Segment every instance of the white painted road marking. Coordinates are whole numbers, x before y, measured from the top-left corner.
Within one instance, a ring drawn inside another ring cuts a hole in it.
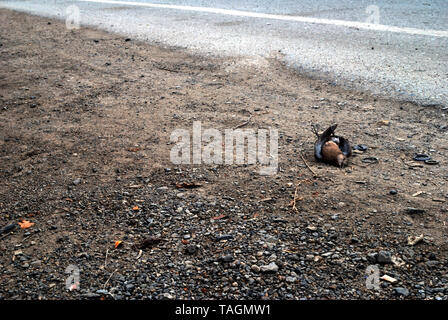
[[[400,33],[404,33],[414,35],[418,35],[440,37],[448,37],[448,31],[440,30],[431,30],[403,27],[390,26],[378,24],[373,24],[361,22],[329,19],[325,19],[306,17],[281,15],[261,13],[246,11],[234,10],[215,8],[178,5],[158,4],[139,2],[116,1],[108,0],[77,0],[77,1],[98,3],[149,7],[163,9],[171,9],[218,14],[267,19],[299,22],[331,25],[356,28],[374,31],[379,31]]]

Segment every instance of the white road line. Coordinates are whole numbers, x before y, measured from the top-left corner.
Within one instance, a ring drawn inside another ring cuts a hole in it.
[[[187,6],[181,5],[158,4],[139,2],[116,1],[108,0],[77,0],[77,1],[98,3],[149,7],[163,9],[171,9],[210,13],[236,16],[257,18],[278,20],[322,24],[356,28],[375,31],[379,31],[400,33],[404,33],[414,35],[418,35],[440,37],[448,37],[448,31],[440,30],[431,30],[403,27],[390,26],[378,24],[373,24],[361,22],[327,19],[323,19],[307,17],[279,15],[273,14],[259,13],[247,11],[233,10],[216,8]]]

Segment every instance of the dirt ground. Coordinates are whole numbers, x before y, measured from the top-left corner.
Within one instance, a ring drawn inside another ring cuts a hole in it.
[[[33,227],[0,233],[0,297],[7,299],[49,299],[98,298],[104,294],[100,289],[114,285],[122,298],[216,299],[220,298],[325,299],[377,298],[446,299],[448,291],[447,255],[448,145],[447,110],[439,106],[424,106],[386,99],[352,91],[301,75],[283,66],[280,58],[204,57],[190,54],[177,48],[166,48],[91,29],[67,30],[62,22],[1,9],[0,17],[0,228],[25,219],[34,223]],[[260,176],[256,165],[173,165],[170,160],[170,134],[176,129],[192,129],[193,121],[201,121],[203,129],[214,128],[222,131],[242,125],[249,119],[244,128],[276,128],[279,132],[279,172],[273,176]],[[313,154],[314,135],[310,126],[317,123],[323,129],[334,123],[338,124],[337,133],[348,138],[353,145],[364,144],[369,150],[353,154],[348,167],[342,169],[315,162]],[[370,264],[368,255],[382,250],[400,258],[404,263],[378,263],[382,274],[394,275],[399,283],[390,285],[384,280],[380,291],[366,289],[364,269]],[[260,229],[277,237],[275,257],[270,253],[259,265],[273,261],[281,268],[268,278],[255,267],[260,256],[257,246],[266,251],[266,241],[245,239],[245,233],[256,235]],[[65,290],[65,268],[70,264],[81,265],[81,290]],[[150,235],[160,235],[163,243],[141,253],[130,245]],[[220,264],[219,256],[230,251],[242,265],[238,275]],[[187,261],[200,264],[215,258],[213,262],[193,269],[193,283],[189,283],[181,266]],[[412,161],[415,153],[426,153],[439,162],[435,165]],[[201,187],[193,189],[176,189],[176,182],[200,182]],[[154,284],[142,286],[140,276],[150,262],[155,270],[144,271]],[[215,243],[212,234],[233,234],[234,240]],[[197,244],[201,251],[191,256],[182,251],[188,244]],[[413,246],[408,244],[408,236],[424,235],[424,240]],[[304,285],[300,279],[312,274],[316,287]],[[380,160],[370,164],[362,161],[369,156]],[[423,209],[421,213],[408,213],[408,207]],[[315,178],[301,158],[300,153],[315,173]],[[175,265],[166,272],[165,259]],[[121,248],[113,248],[116,240],[124,241]],[[396,287],[409,289],[409,294],[402,294]],[[329,251],[338,255],[334,259],[324,254]],[[170,272],[179,276],[181,280],[170,279]],[[295,197],[297,211],[290,206]],[[246,220],[251,222],[243,229],[239,229]],[[308,230],[318,232],[316,240]]]

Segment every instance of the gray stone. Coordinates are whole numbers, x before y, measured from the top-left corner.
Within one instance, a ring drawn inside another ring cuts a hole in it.
[[[96,293],[89,292],[87,293],[82,295],[83,297],[90,298],[97,298],[101,297],[101,295]]]
[[[279,269],[275,262],[271,262],[270,264],[261,266],[261,271],[265,273],[276,273],[278,270]]]
[[[216,241],[228,240],[232,240],[233,239],[233,235],[229,235],[227,234],[225,235],[220,235],[216,237]]]
[[[221,256],[221,261],[226,262],[232,262],[234,260],[233,256],[229,254],[230,255],[226,255],[222,257]]]
[[[396,295],[404,296],[408,296],[409,294],[409,290],[405,288],[401,287],[398,287],[394,288],[395,292]]]

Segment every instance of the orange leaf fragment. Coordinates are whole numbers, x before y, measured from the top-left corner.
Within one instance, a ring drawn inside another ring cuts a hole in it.
[[[22,222],[20,222],[18,223],[22,229],[26,229],[29,228],[35,224],[31,222],[23,219]]]

